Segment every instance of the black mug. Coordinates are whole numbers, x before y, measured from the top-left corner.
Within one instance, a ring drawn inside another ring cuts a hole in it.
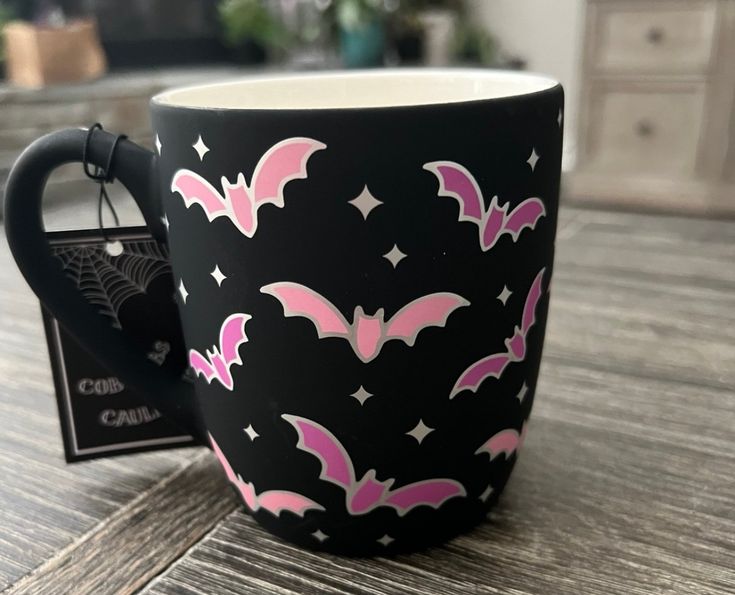
[[[151,100],[157,155],[102,131],[91,135],[86,160],[103,168],[115,147],[111,168],[137,201],[153,235],[169,246],[183,331],[195,382],[182,381],[182,366],[160,369],[85,302],[50,254],[41,220],[41,199],[47,175],[60,164],[83,160],[87,131],[68,130],[40,138],[19,158],[8,181],[5,213],[8,242],[28,282],[60,323],[129,386],[213,450],[246,507],[267,530],[303,546],[350,554],[370,554],[422,547],[445,540],[481,521],[506,484],[525,435],[540,365],[553,261],[561,162],[563,91],[556,81],[534,75],[476,70],[408,70],[256,79],[168,91]]]

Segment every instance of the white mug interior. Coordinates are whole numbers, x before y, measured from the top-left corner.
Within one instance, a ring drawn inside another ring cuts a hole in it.
[[[250,77],[232,81],[200,85],[166,91],[153,98],[153,104],[196,109],[328,109],[377,108],[442,104],[511,97],[544,91],[558,85],[557,81],[547,76],[510,71],[477,69],[382,69],[384,70]]]

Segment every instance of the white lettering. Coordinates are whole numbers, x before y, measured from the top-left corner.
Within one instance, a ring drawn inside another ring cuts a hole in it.
[[[99,415],[99,423],[104,426],[111,427],[126,427],[144,425],[162,417],[158,410],[144,406],[130,409],[105,409]]]
[[[125,388],[124,384],[116,377],[111,377],[107,378],[97,378],[99,379],[83,378],[77,382],[77,393],[84,396],[99,396],[114,395],[122,392]]]

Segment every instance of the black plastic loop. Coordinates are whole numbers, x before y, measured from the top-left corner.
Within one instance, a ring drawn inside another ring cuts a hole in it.
[[[100,185],[100,190],[98,202],[98,226],[101,234],[106,241],[109,241],[105,231],[102,210],[103,202],[107,204],[108,208],[113,216],[116,226],[120,225],[119,217],[107,192],[105,185],[109,183],[113,183],[115,179],[115,173],[113,167],[113,162],[116,150],[120,141],[128,137],[125,135],[117,135],[114,139],[107,157],[105,167],[94,166],[94,170],[90,169],[90,164],[88,158],[91,140],[96,130],[104,131],[103,127],[100,123],[96,123],[88,129],[84,145],[82,163],[84,172],[87,177]]]
[[[114,139],[106,161],[105,168],[95,166],[93,172],[90,168],[89,155],[89,148],[93,135],[96,130],[104,131],[103,127],[100,123],[96,123],[88,129],[84,146],[82,163],[85,175],[90,179],[98,183],[113,183],[115,179],[114,171],[112,166],[116,150],[120,141],[128,138],[125,134],[117,135]]]

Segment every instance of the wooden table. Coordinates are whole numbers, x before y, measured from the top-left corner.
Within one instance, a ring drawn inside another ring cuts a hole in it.
[[[438,549],[392,559],[348,559],[301,551],[268,535],[238,508],[212,455],[203,449],[185,449],[65,465],[37,304],[12,264],[4,238],[0,244],[0,371],[3,381],[0,394],[0,590],[3,594],[142,592],[150,595],[208,593],[413,593],[417,594],[486,593],[735,593],[735,223],[564,209],[562,213],[546,351],[529,436],[505,495],[484,525]],[[94,207],[91,199],[86,207],[50,214],[52,223],[93,221]]]

